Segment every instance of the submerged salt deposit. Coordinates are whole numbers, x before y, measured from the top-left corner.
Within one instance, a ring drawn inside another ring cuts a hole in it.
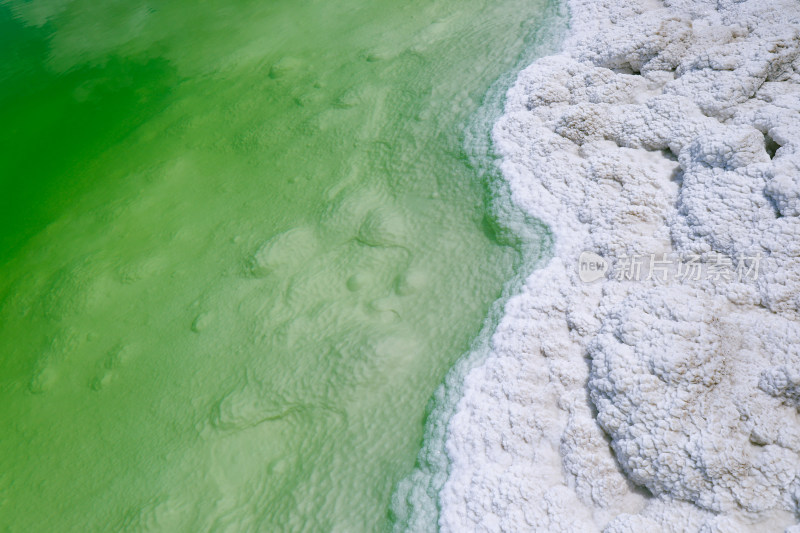
[[[393,486],[412,468],[422,435],[426,403],[445,374],[481,328],[487,311],[515,270],[519,254],[492,232],[482,179],[460,151],[462,131],[494,80],[516,66],[547,13],[546,0],[331,0],[327,1],[177,0],[0,0],[0,441],[0,532],[368,532],[384,530]],[[478,128],[487,137],[496,116]]]
[[[447,429],[448,474],[441,491],[439,525],[445,531],[773,531],[794,530],[800,510],[800,66],[800,3],[793,1],[570,1],[572,32],[561,54],[541,59],[520,74],[492,136],[516,204],[551,227],[555,238],[554,258],[528,278],[520,293],[508,301],[485,363],[466,374],[461,398]],[[619,279],[620,258],[665,253],[680,263],[695,262],[707,269],[726,257],[733,269],[747,267],[752,275]],[[605,277],[591,284],[580,281],[576,267],[584,250],[599,255],[613,265]]]

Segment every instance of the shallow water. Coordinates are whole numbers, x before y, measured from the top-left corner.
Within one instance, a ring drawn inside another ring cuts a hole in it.
[[[405,2],[323,1],[91,2],[87,0],[0,1],[0,223],[0,529],[15,531],[374,531],[388,526],[391,491],[412,469],[422,440],[427,400],[480,330],[488,310],[523,261],[490,214],[490,184],[464,151],[464,134],[475,118],[490,85],[524,58],[544,17],[545,1],[419,0]]]

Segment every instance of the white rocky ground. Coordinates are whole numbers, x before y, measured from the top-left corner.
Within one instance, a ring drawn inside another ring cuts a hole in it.
[[[522,72],[508,96],[506,113],[494,128],[494,139],[516,203],[551,227],[556,239],[554,258],[529,278],[521,293],[509,301],[486,363],[467,374],[463,397],[448,428],[449,475],[440,496],[443,531],[537,531],[672,532],[799,531],[800,501],[800,87],[800,2],[796,0],[674,0],[569,0],[572,31],[561,54],[541,59]],[[704,270],[699,279],[616,280],[624,256],[667,253],[686,263],[695,255],[706,267],[728,257],[735,268],[759,266],[758,273],[727,279]],[[604,279],[584,284],[577,275],[578,256],[587,250],[617,263]]]

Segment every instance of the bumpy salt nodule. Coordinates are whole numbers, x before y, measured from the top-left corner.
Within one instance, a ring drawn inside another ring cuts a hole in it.
[[[439,526],[445,531],[795,531],[800,504],[800,181],[800,6],[796,1],[614,1],[570,0],[572,31],[561,54],[540,59],[520,74],[492,136],[516,204],[551,227],[556,242],[553,260],[530,276],[519,294],[508,301],[485,363],[469,372],[447,434],[448,476],[441,492]],[[611,259],[627,255],[668,253],[710,264],[720,254],[732,258],[763,256],[757,277],[618,280],[611,275],[593,283],[581,283],[576,266],[583,250]]]

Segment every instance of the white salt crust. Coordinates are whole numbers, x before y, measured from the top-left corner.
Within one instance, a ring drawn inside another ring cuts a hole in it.
[[[468,373],[456,412],[448,426],[446,448],[451,467],[440,496],[442,531],[715,532],[800,530],[800,370],[800,2],[793,0],[674,0],[569,0],[572,31],[561,54],[541,59],[523,71],[509,93],[505,112],[492,135],[516,204],[551,227],[555,237],[554,258],[529,277],[520,294],[509,300],[486,362]],[[763,256],[757,280],[619,281],[605,278],[587,285],[577,278],[577,260],[583,250],[611,259],[627,254],[675,253],[683,255]]]

